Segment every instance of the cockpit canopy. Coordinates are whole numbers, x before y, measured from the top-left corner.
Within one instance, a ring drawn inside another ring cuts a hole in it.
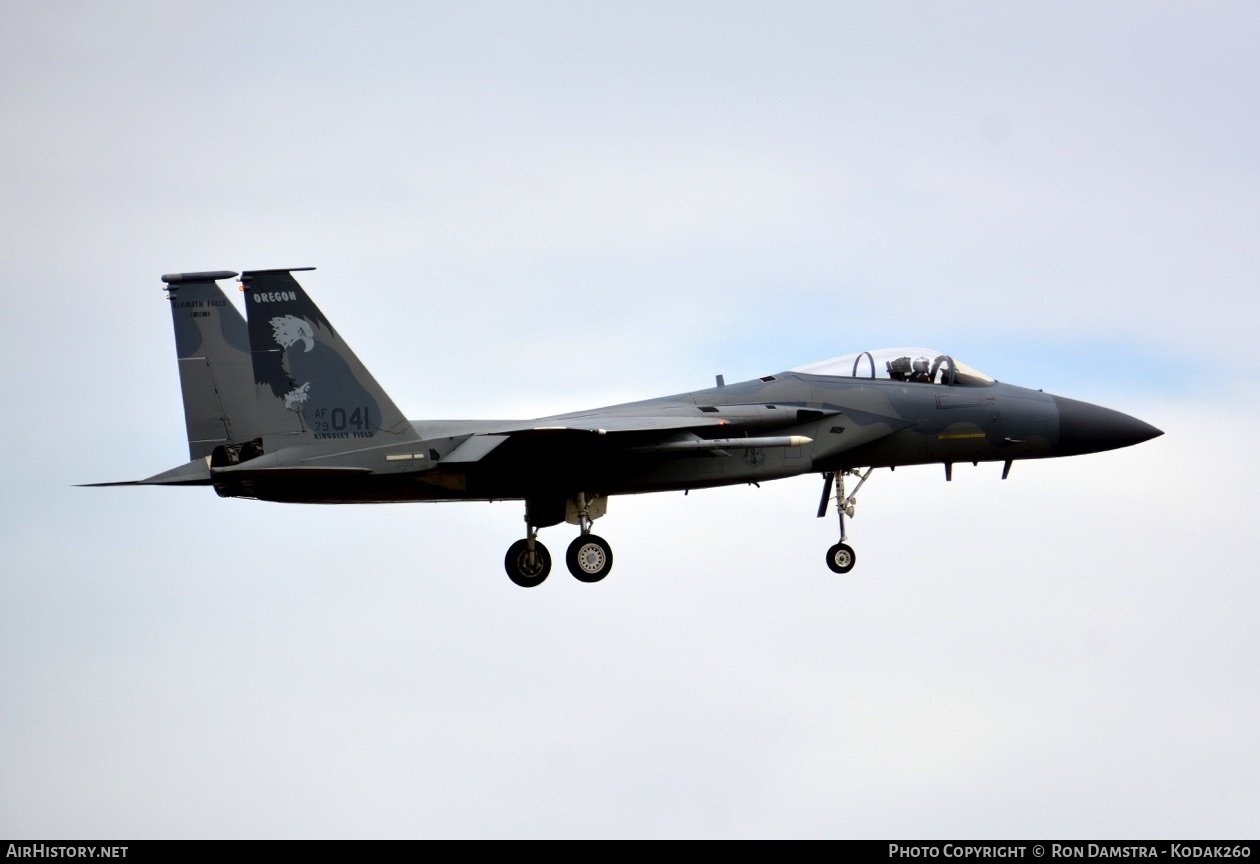
[[[938,351],[922,348],[890,348],[845,355],[795,368],[790,371],[800,374],[941,384],[953,386],[986,386],[994,383],[994,379]]]

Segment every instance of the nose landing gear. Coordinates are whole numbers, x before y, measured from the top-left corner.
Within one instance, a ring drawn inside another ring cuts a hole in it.
[[[851,572],[856,562],[856,555],[853,549],[845,542],[847,538],[845,522],[845,516],[854,517],[857,492],[866,481],[874,469],[869,467],[865,472],[860,474],[857,470],[849,469],[824,474],[824,485],[817,515],[820,518],[824,517],[830,501],[833,482],[837,487],[835,494],[841,541],[827,549],[826,561],[830,570],[839,574]],[[851,495],[845,495],[845,475],[860,476],[859,480]]]

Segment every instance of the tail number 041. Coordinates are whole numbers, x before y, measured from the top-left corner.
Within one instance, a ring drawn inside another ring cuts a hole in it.
[[[312,431],[320,432],[353,430],[358,431],[367,431],[370,427],[368,406],[359,406],[348,412],[346,408],[319,409],[312,425]]]

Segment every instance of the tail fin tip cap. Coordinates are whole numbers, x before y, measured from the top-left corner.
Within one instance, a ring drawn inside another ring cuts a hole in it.
[[[304,267],[295,267],[247,270],[242,272],[243,281],[248,281],[250,277],[258,275],[312,271],[317,269],[311,265]]]
[[[206,271],[164,274],[161,278],[164,283],[168,284],[214,281],[221,279],[235,278],[239,274],[235,271],[220,270],[222,271]]]

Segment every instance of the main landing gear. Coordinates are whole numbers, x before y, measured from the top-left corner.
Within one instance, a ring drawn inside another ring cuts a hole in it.
[[[580,581],[590,583],[601,581],[610,571],[613,560],[612,550],[604,539],[590,532],[594,521],[606,512],[607,500],[605,496],[591,496],[582,493],[565,501],[526,501],[526,513],[527,535],[510,546],[505,557],[505,568],[510,579],[520,587],[535,587],[546,579],[551,569],[551,557],[547,549],[537,538],[538,529],[564,521],[579,525],[581,534],[569,545],[566,555],[566,564],[572,575]]]
[[[824,517],[830,500],[833,482],[837,487],[835,496],[839,521],[840,541],[828,549],[826,556],[827,565],[834,572],[840,574],[847,573],[852,570],[856,562],[855,551],[845,542],[847,538],[845,523],[845,516],[854,517],[857,492],[866,481],[874,469],[869,467],[865,472],[859,475],[858,470],[848,469],[824,474],[824,485],[817,515],[820,518]],[[846,496],[845,489],[845,475],[860,476],[859,481],[851,494]]]

